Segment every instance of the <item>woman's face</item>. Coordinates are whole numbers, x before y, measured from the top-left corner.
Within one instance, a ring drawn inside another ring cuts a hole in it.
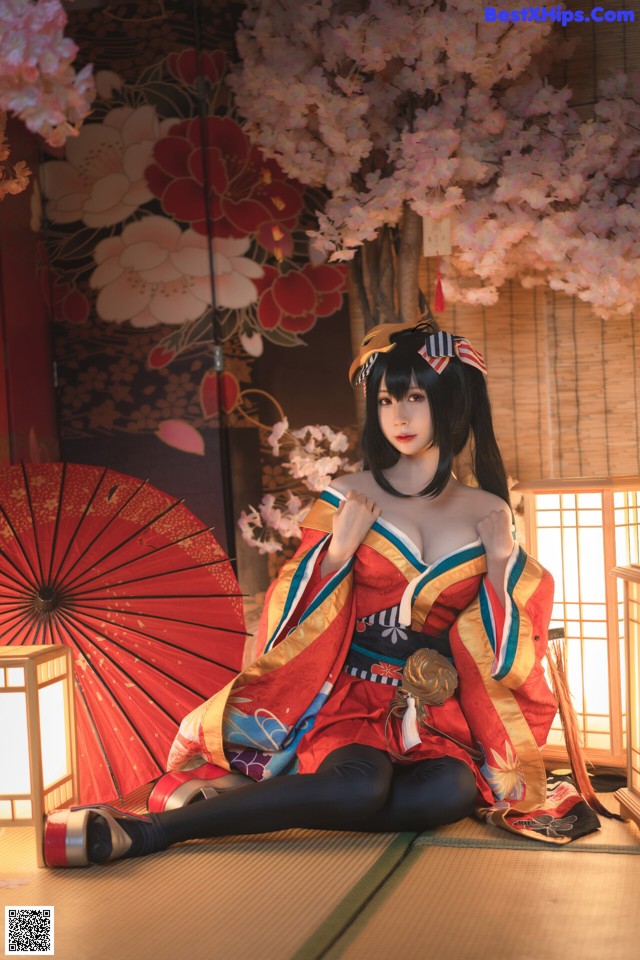
[[[383,376],[378,395],[378,406],[380,427],[386,439],[399,453],[411,456],[423,452],[433,444],[433,427],[430,406],[425,392],[413,377],[408,393],[398,401],[386,391],[386,378]]]

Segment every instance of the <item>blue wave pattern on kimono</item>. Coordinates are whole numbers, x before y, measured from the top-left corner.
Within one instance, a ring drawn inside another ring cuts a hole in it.
[[[228,750],[228,755],[231,767],[246,773],[248,765],[262,769],[259,779],[264,779],[279,775],[296,773],[298,764],[296,752],[299,741],[313,726],[318,712],[327,700],[333,685],[326,682],[294,726],[286,726],[273,714],[261,709],[251,716],[233,707],[227,709],[225,738],[227,745],[235,744],[244,748],[238,751]]]

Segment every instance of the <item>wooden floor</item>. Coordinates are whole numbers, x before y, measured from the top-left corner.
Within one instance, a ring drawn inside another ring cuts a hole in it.
[[[640,955],[640,832],[635,825],[606,821],[601,831],[560,849],[518,838],[483,824],[467,820],[431,833],[379,835],[293,831],[254,837],[195,841],[148,858],[77,870],[43,870],[36,867],[34,833],[25,827],[0,829],[0,906],[55,906],[55,956],[61,960],[326,960],[588,960],[637,960]],[[0,944],[4,948],[4,908]]]

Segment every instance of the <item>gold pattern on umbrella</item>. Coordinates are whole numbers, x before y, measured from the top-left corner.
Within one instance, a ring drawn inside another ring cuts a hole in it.
[[[145,482],[106,468],[61,463],[13,466],[0,471],[0,645],[64,643],[73,650],[81,800],[87,803],[118,798],[162,774],[168,752],[182,717],[228,682],[240,668],[246,634],[240,591],[228,559],[210,530],[179,501]]]

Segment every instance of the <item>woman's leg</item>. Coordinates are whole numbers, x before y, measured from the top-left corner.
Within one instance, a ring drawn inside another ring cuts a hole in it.
[[[477,786],[474,773],[464,761],[445,756],[404,766],[396,766],[388,802],[378,811],[360,818],[359,830],[376,832],[397,831],[414,831],[419,832],[456,821],[472,814],[477,803]]]
[[[345,822],[356,822],[363,816],[373,815],[387,803],[393,775],[393,766],[385,752],[370,747],[355,744],[340,748],[328,755],[315,773],[280,777],[245,786],[217,797],[158,815],[158,821],[166,833],[169,844],[191,839],[239,834],[252,834],[277,831],[295,827],[314,829],[344,829]]]
[[[148,814],[148,821],[122,822],[122,826],[134,841],[127,857],[140,856],[163,849],[172,844],[192,839],[273,832],[294,827],[312,829],[347,830],[366,832],[422,831],[463,818],[473,812],[477,796],[474,772],[462,761],[446,757],[395,768],[386,753],[368,746],[351,745],[336,750],[325,759],[316,773],[274,778],[161,814]],[[93,862],[105,861],[112,851],[108,825],[102,816],[93,816],[89,829],[89,859]]]
[[[363,817],[371,816],[382,809],[387,802],[393,778],[393,766],[386,753],[371,747],[356,744],[340,748],[328,755],[315,773],[280,777],[247,785],[219,796],[160,814],[149,814],[145,821],[120,822],[134,842],[126,856],[145,855],[182,841],[220,836],[265,833],[294,827],[316,829],[361,829],[358,825]],[[111,853],[111,839],[108,825],[103,817],[96,815],[91,818],[88,841],[91,862],[105,861]]]

